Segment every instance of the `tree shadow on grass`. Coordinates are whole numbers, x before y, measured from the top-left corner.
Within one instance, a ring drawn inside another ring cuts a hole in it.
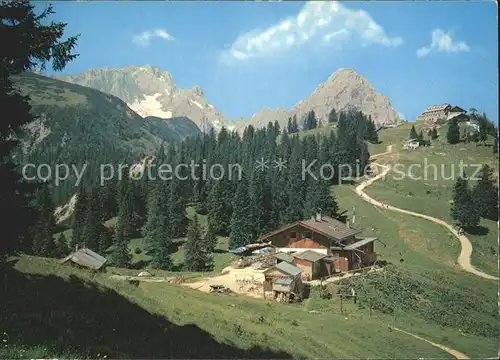
[[[480,236],[484,236],[488,234],[489,233],[489,229],[483,226],[476,226],[474,227],[468,227],[463,230],[465,230],[467,234]]]
[[[159,358],[292,358],[289,354],[281,352],[277,353],[266,349],[256,348],[245,350],[214,340],[211,335],[193,324],[181,326],[169,322],[166,318],[152,314],[111,289],[73,275],[68,280],[52,275],[46,276],[42,275],[24,274],[8,266],[0,280],[1,289],[6,291],[2,298],[3,310],[0,314],[0,331],[8,332],[10,343],[28,347],[43,346],[56,354],[66,353],[69,348],[76,353],[91,358],[105,355],[109,358],[140,358],[144,359]]]

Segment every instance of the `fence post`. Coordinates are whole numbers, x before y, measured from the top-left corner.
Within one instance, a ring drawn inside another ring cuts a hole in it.
[[[344,295],[340,294],[340,308],[341,314],[343,313],[343,309],[342,304],[343,300],[343,296]]]

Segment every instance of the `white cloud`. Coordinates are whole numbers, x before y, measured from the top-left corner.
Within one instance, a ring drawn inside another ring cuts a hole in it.
[[[148,46],[150,43],[151,38],[157,37],[166,40],[174,40],[174,37],[167,33],[167,31],[163,29],[154,29],[156,30],[149,31],[145,31],[139,34],[133,36],[133,42],[140,45],[144,46]]]
[[[468,44],[464,42],[454,42],[451,36],[451,32],[447,33],[438,28],[432,31],[432,40],[430,45],[419,48],[416,52],[416,54],[419,58],[424,57],[428,55],[433,52],[445,52],[449,53],[466,52],[470,51],[470,48]]]
[[[386,35],[382,27],[374,21],[368,13],[362,10],[351,9],[335,1],[312,1],[305,4],[296,16],[284,19],[280,22],[265,29],[255,29],[238,37],[229,50],[222,52],[223,58],[230,59],[243,60],[253,57],[273,54],[310,42],[314,44],[318,42],[342,45],[353,39],[358,39],[362,46],[376,44],[388,47],[397,47],[403,43],[403,39],[399,37],[390,37]]]

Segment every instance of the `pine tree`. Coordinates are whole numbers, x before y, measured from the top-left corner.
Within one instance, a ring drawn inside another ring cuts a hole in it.
[[[205,271],[209,268],[210,264],[210,257],[204,245],[203,239],[201,238],[201,234],[197,215],[195,215],[188,228],[185,249],[185,266],[188,271]]]
[[[113,240],[109,230],[103,226],[99,234],[98,241],[97,249],[99,254],[104,254],[106,253],[108,248],[112,245]]]
[[[224,180],[214,182],[209,194],[208,205],[208,221],[209,225],[213,231],[217,234],[225,232],[229,229],[229,227],[231,216],[231,210],[227,196],[225,190],[225,184]]]
[[[98,189],[94,188],[94,189],[87,193],[86,206],[86,211],[84,223],[83,230],[81,234],[81,240],[85,246],[90,249],[96,251],[99,247],[99,238],[104,226],[103,224],[102,205],[101,200]]]
[[[299,132],[299,128],[297,119],[296,115],[294,115],[292,121],[292,131],[288,133],[295,133]]]
[[[116,229],[114,241],[114,249],[112,253],[112,260],[113,264],[117,267],[128,268],[130,265],[131,260],[131,256],[129,252],[128,245],[130,239],[126,237],[123,231],[122,224],[119,219]]]
[[[498,221],[498,188],[495,183],[492,170],[488,165],[483,165],[479,175],[479,179],[473,188],[472,193],[472,197],[475,204],[477,204],[477,208],[480,216],[494,221]]]
[[[430,136],[432,140],[434,140],[438,138],[438,135],[437,130],[434,126],[431,131],[431,136]]]
[[[253,242],[254,224],[252,220],[252,209],[250,205],[250,201],[248,183],[245,176],[243,176],[239,183],[233,202],[233,211],[230,228],[231,228],[229,246],[233,248],[244,246]]]
[[[124,238],[132,238],[136,231],[135,227],[136,221],[134,210],[134,196],[132,187],[128,189],[121,200],[119,206],[118,219],[121,229],[121,233]]]
[[[414,125],[412,125],[409,136],[409,139],[417,139],[418,137],[418,135]]]
[[[56,225],[54,214],[54,207],[49,186],[49,185],[45,183],[41,187],[37,193],[37,205],[39,212],[38,220],[34,228],[33,243],[33,253],[40,256],[49,257],[55,257],[58,255],[57,248],[54,238],[54,236]]]
[[[70,253],[72,249],[70,249],[68,240],[67,239],[63,232],[62,232],[56,242],[57,256],[62,258],[66,256]]]
[[[180,237],[185,234],[187,222],[186,213],[185,215],[186,204],[182,192],[181,180],[174,178],[170,182],[169,216],[168,220],[171,238],[176,238]]]
[[[488,122],[489,122],[485,113],[481,114],[483,115],[477,117],[479,128],[478,141],[482,142],[483,143],[487,140],[488,130]]]
[[[453,202],[451,208],[451,217],[463,228],[478,226],[480,220],[477,208],[472,200],[471,192],[468,186],[468,181],[464,173],[457,180],[454,186],[453,193]]]
[[[290,134],[294,132],[293,130],[292,119],[290,116],[288,119],[287,128],[287,132]]]
[[[266,174],[260,170],[255,170],[253,171],[249,187],[250,205],[253,213],[247,215],[254,224],[254,230],[252,234],[255,238],[270,230],[269,225],[272,212],[272,201],[271,184],[266,181]]]
[[[213,253],[217,245],[217,237],[216,235],[208,225],[207,230],[204,239],[205,245],[208,253]]]
[[[338,120],[336,111],[333,107],[328,116],[328,122],[330,123],[334,123],[338,121],[336,120]]]
[[[19,168],[12,160],[11,155],[22,137],[22,126],[34,120],[31,109],[29,96],[22,95],[20,89],[13,84],[12,76],[33,70],[40,66],[44,70],[46,64],[51,62],[53,71],[60,71],[77,56],[71,53],[76,45],[77,37],[66,37],[64,33],[67,24],[59,22],[46,22],[54,12],[53,7],[49,5],[39,14],[35,13],[35,6],[26,1],[1,1],[0,6],[0,38],[5,39],[14,46],[3,45],[0,66],[0,107],[5,115],[0,123],[0,202],[0,212],[2,216],[2,241],[0,241],[0,256],[14,253],[20,250],[29,250],[28,248],[22,249],[22,238],[26,238],[28,230],[36,222],[36,212],[31,205],[35,195],[35,184],[30,184],[21,178]],[[23,220],[23,226],[19,226],[19,219]]]
[[[70,247],[74,248],[78,245],[79,246],[83,246],[83,241],[82,234],[84,233],[84,229],[87,215],[87,204],[88,196],[83,186],[80,186],[76,194],[76,200],[72,223],[72,235]]]
[[[149,251],[152,255],[152,263],[153,267],[161,269],[169,269],[172,263],[170,256],[170,252],[172,244],[172,237],[170,227],[168,222],[170,197],[170,189],[163,182],[157,181],[153,186],[152,190],[149,196],[147,221],[143,229],[143,235],[148,245]]]
[[[421,130],[418,134],[417,138],[419,141],[423,141],[424,137],[423,135],[423,131]]]
[[[460,129],[457,121],[454,117],[449,121],[449,125],[447,133],[447,139],[448,143],[452,144],[456,144],[460,142]]]

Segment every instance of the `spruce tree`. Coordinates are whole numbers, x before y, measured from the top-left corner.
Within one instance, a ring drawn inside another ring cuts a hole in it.
[[[135,227],[136,221],[136,216],[134,212],[134,196],[132,187],[128,189],[121,200],[119,206],[118,219],[121,229],[121,233],[124,237],[129,239],[133,237],[136,231]]]
[[[119,220],[116,228],[114,240],[114,247],[111,258],[114,266],[119,267],[126,268],[130,267],[131,261],[131,256],[129,252],[128,245],[130,240],[124,233],[121,220]]]
[[[69,255],[72,250],[69,246],[69,243],[64,233],[61,233],[59,237],[56,242],[57,256],[61,258],[66,256]]]
[[[290,134],[294,132],[293,130],[292,119],[290,116],[288,119],[287,128],[286,128],[288,133]]]
[[[209,225],[205,234],[204,241],[206,248],[208,253],[213,253],[217,245],[217,237],[215,233],[213,231]]]
[[[417,138],[419,141],[423,141],[424,137],[423,135],[423,131],[421,130],[418,134]]]
[[[409,139],[418,139],[418,135],[414,125],[412,125],[409,136]]]
[[[54,208],[49,185],[45,182],[41,187],[37,193],[37,206],[39,211],[38,220],[34,228],[33,243],[33,253],[40,256],[49,257],[56,257],[58,254],[54,236],[56,225],[54,214]]]
[[[253,242],[254,226],[252,219],[252,211],[249,194],[248,182],[245,176],[243,176],[238,185],[234,200],[233,201],[233,211],[230,228],[230,240],[229,242],[230,248],[235,248],[247,245]]]
[[[328,121],[329,123],[333,123],[337,122],[337,114],[335,109],[333,107],[328,116]]]
[[[477,226],[480,220],[478,211],[472,198],[470,190],[468,186],[468,181],[464,173],[456,179],[457,180],[454,186],[453,193],[453,202],[451,208],[451,216],[460,226],[465,228]]]
[[[447,139],[448,143],[452,144],[456,144],[460,142],[460,129],[457,121],[454,117],[449,121],[449,125],[447,133]]]
[[[266,181],[266,173],[260,170],[254,170],[251,179],[249,187],[250,205],[253,213],[247,215],[254,224],[254,230],[252,233],[255,238],[270,230],[269,226],[272,213],[272,201],[271,184]]]
[[[0,107],[4,115],[0,124],[0,204],[0,212],[2,216],[2,241],[0,241],[0,256],[11,254],[21,250],[29,250],[28,248],[22,249],[22,240],[27,238],[27,233],[31,226],[35,224],[36,214],[31,204],[35,196],[35,187],[21,178],[19,166],[13,162],[11,156],[22,138],[23,125],[29,123],[34,120],[30,104],[30,98],[21,93],[21,89],[13,84],[12,78],[16,75],[39,68],[44,69],[47,63],[51,63],[53,71],[59,71],[65,68],[66,64],[76,57],[72,52],[76,45],[77,37],[66,37],[64,32],[67,24],[48,20],[54,12],[50,4],[40,13],[35,13],[35,6],[27,1],[1,1],[0,6],[0,37],[6,41],[2,47],[2,52],[0,64]],[[23,227],[18,223],[22,218]]]
[[[296,133],[300,130],[299,129],[297,118],[295,114],[292,119],[292,131],[288,133]]]
[[[185,234],[187,222],[186,213],[185,215],[186,204],[182,192],[181,180],[173,178],[170,182],[170,189],[169,210],[168,208],[169,214],[168,220],[171,237],[175,239]]]
[[[437,130],[434,126],[431,130],[431,134],[430,136],[432,140],[434,140],[438,138],[438,135]]]
[[[95,188],[87,193],[86,206],[86,211],[83,229],[81,236],[82,246],[84,245],[88,248],[95,251],[99,248],[99,238],[101,233],[104,226],[103,224],[102,205],[100,195],[98,190],[99,189]]]
[[[190,223],[188,228],[185,249],[185,266],[188,271],[205,271],[209,268],[210,264],[210,257],[204,245],[203,239],[201,237],[201,233],[197,215],[196,214]]]
[[[496,221],[498,220],[498,188],[494,180],[492,169],[487,165],[483,165],[478,177],[479,179],[473,188],[472,192],[473,202],[477,205],[477,209],[481,217]]]
[[[149,252],[152,254],[152,263],[153,267],[161,269],[169,269],[172,263],[170,258],[170,254],[172,242],[172,237],[170,228],[168,221],[169,216],[170,190],[163,182],[157,180],[154,184],[148,200],[148,212],[147,221],[143,229],[143,235],[148,245]]]
[[[214,181],[209,194],[208,205],[208,221],[209,225],[214,232],[218,234],[228,231],[231,217],[231,210],[228,199],[226,195],[225,188],[225,183],[223,179],[219,181]]]

